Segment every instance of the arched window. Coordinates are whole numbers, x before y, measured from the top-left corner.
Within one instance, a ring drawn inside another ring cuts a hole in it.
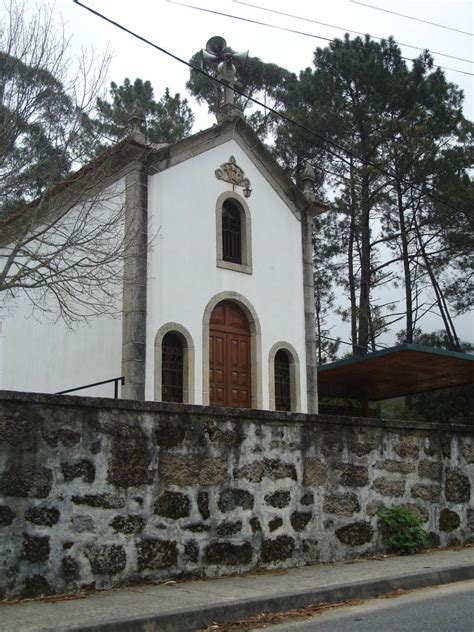
[[[295,348],[289,343],[285,341],[278,341],[271,347],[268,358],[269,364],[269,409],[276,410],[297,412],[301,412],[301,400],[300,367],[298,355]]]
[[[223,260],[239,264],[242,264],[242,240],[241,213],[235,201],[228,199],[223,203],[222,220],[222,233],[223,255]]]
[[[216,263],[218,267],[248,274],[252,274],[251,220],[249,208],[245,200],[236,193],[227,191],[219,196],[216,205],[216,245],[217,249]]]
[[[162,346],[162,401],[183,403],[183,380],[184,358],[183,346],[180,338],[175,332],[169,332],[163,337]]]
[[[194,344],[190,333],[182,324],[175,322],[168,322],[160,327],[155,337],[155,349],[154,353],[155,359],[154,396],[156,401],[163,401],[183,403],[194,403]]]
[[[275,356],[275,404],[276,410],[289,411],[291,410],[291,398],[290,375],[290,360],[285,350],[279,349]]]

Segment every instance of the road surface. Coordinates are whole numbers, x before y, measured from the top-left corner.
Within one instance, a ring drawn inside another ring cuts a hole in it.
[[[337,608],[299,622],[289,622],[269,627],[270,632],[474,632],[474,580],[423,589],[403,594],[397,597],[372,599],[355,606]]]

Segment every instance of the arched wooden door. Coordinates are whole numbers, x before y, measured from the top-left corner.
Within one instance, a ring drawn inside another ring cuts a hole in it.
[[[250,348],[251,338],[249,324],[243,311],[234,303],[227,301],[223,301],[216,306],[212,313],[210,321],[209,369],[210,377],[210,405],[251,408],[251,367]]]

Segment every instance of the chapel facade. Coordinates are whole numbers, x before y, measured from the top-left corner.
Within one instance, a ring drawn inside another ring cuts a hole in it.
[[[114,164],[114,183],[122,189],[126,230],[134,236],[123,265],[123,293],[119,308],[120,318],[113,320],[97,316],[87,326],[70,333],[61,323],[47,324],[32,319],[27,306],[18,301],[12,317],[4,319],[0,351],[0,389],[55,392],[123,375],[122,398],[191,404],[317,413],[317,389],[312,237],[313,218],[328,208],[316,200],[313,192],[314,174],[309,166],[302,175],[303,191],[295,186],[244,120],[233,102],[233,90],[226,86],[224,104],[218,114],[218,124],[173,144],[149,145],[141,133],[139,121],[135,120],[133,133],[108,153]],[[219,60],[230,87],[235,76],[232,55],[227,53],[224,39],[211,38],[210,56]],[[97,389],[82,390],[77,394],[110,396],[106,385]],[[91,170],[90,165],[72,179],[77,187]]]
[[[326,207],[308,198],[293,185],[242,119],[232,116],[214,127],[163,149],[154,158],[146,184],[148,231],[159,231],[158,245],[147,253],[146,306],[141,314],[135,309],[123,312],[125,321],[134,320],[142,324],[126,325],[123,330],[146,329],[142,348],[145,370],[137,373],[137,345],[130,346],[134,354],[128,361],[125,339],[123,372],[129,385],[129,396],[163,401],[299,411],[315,411],[317,407],[311,229],[313,217]],[[132,288],[138,296],[142,291],[136,283]]]
[[[327,208],[314,200],[310,171],[303,179],[306,194],[293,184],[242,118],[232,112],[213,127],[173,144],[151,147],[138,138],[130,137],[119,176],[125,202],[126,222],[134,227],[137,237],[125,265],[121,318],[113,320],[97,316],[88,326],[70,332],[59,323],[45,324],[28,317],[28,307],[18,304],[11,318],[4,319],[1,358],[2,389],[53,392],[122,375],[126,378],[120,397],[194,404],[317,412],[317,396],[312,253],[312,224],[314,216]],[[78,392],[78,394],[111,396],[111,386]]]

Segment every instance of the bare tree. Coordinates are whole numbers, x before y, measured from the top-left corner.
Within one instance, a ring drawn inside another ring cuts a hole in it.
[[[60,317],[68,324],[100,314],[112,315],[121,311],[120,292],[123,281],[124,260],[133,250],[135,224],[125,213],[125,169],[133,160],[141,162],[146,151],[141,143],[129,138],[91,160],[97,139],[93,137],[89,118],[97,99],[104,91],[108,59],[85,54],[75,61],[68,56],[69,42],[63,31],[55,28],[51,8],[39,5],[35,14],[27,18],[27,6],[10,1],[4,4],[0,41],[0,309],[8,309],[9,302],[21,293],[25,293],[33,306],[55,319]]]

